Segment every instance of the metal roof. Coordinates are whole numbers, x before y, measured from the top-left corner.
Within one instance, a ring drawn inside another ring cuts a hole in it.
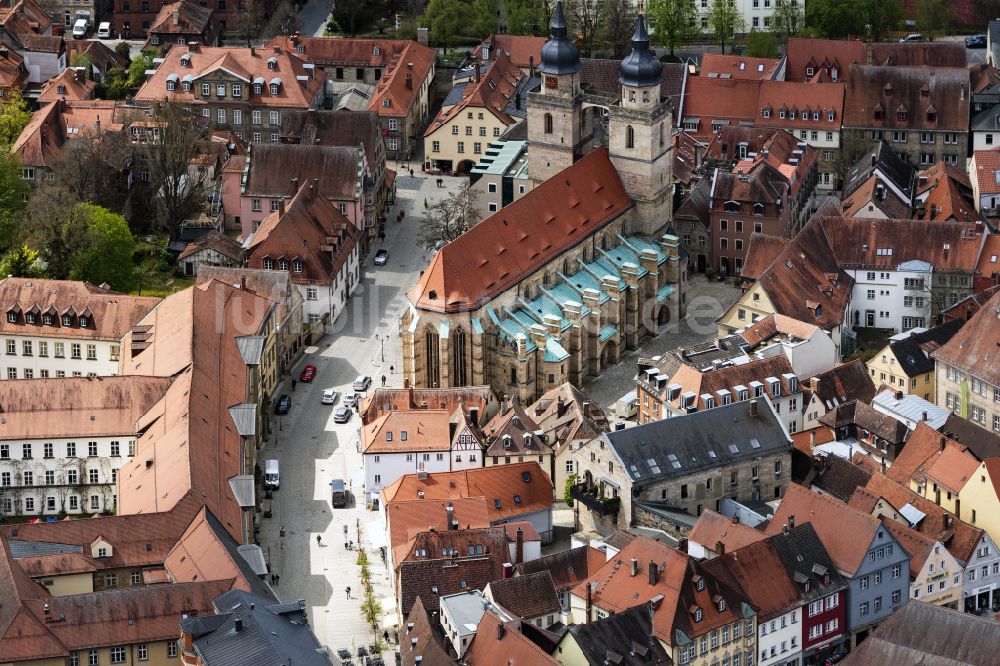
[[[255,404],[249,403],[242,403],[229,408],[230,415],[237,430],[241,437],[253,437],[256,433],[256,414],[257,408]]]
[[[241,336],[236,338],[236,342],[241,355],[246,365],[259,365],[266,337],[264,336]]]
[[[252,508],[255,506],[254,477],[251,475],[241,475],[229,478],[229,484],[232,490],[233,494],[241,508]]]

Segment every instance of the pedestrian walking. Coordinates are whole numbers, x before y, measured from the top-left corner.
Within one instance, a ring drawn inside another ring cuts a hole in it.
[[[392,365],[390,365],[389,371],[390,369],[390,374],[393,374],[394,372],[394,366]]]
[[[387,630],[385,632],[384,630],[383,636],[384,642],[388,643],[389,641],[389,634]]]
[[[280,575],[276,574],[275,575],[275,583],[276,585],[280,585]]]
[[[346,597],[347,599],[351,599],[351,587],[349,586],[347,586],[345,592],[346,590]]]
[[[321,535],[317,534],[316,537],[316,541],[318,545],[321,545]]]
[[[414,171],[411,167],[409,170],[410,177],[413,178],[414,176]]]
[[[349,548],[348,541],[345,541],[344,544],[345,550],[348,550]]]
[[[383,388],[386,384],[386,379],[387,379],[385,375],[382,375],[381,380]]]

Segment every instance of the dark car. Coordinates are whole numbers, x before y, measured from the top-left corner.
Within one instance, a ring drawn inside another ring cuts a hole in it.
[[[300,381],[305,382],[312,382],[316,375],[316,366],[309,364],[304,367],[300,376]]]
[[[388,256],[388,251],[384,249],[381,249],[376,252],[374,259],[374,264],[377,266],[385,266],[387,262]]]
[[[334,416],[334,423],[347,423],[351,418],[353,413],[351,409],[347,407],[340,407],[336,409]]]
[[[278,399],[276,403],[275,410],[275,414],[280,415],[284,415],[288,413],[290,408],[291,403],[290,398],[287,394],[282,394]]]
[[[966,48],[975,49],[986,48],[987,44],[987,39],[985,34],[977,34],[965,38],[965,44]]]

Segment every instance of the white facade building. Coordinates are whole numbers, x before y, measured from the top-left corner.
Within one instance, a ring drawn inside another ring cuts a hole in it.
[[[755,28],[760,31],[767,31],[771,26],[775,10],[776,0],[733,0],[744,22],[742,26],[737,26],[734,31],[737,35],[748,32]],[[714,0],[696,0],[696,8],[698,9],[700,25],[703,32],[708,32],[710,28],[708,19]],[[794,4],[798,0],[789,0]]]
[[[124,295],[80,281],[60,281],[8,277],[0,282],[0,306],[4,310],[0,327],[3,361],[2,378],[7,379],[27,379],[98,376],[110,376],[118,373],[121,338],[159,303],[160,299]]]
[[[970,612],[986,608],[993,609],[1000,601],[1000,551],[988,534],[984,531],[980,540],[976,547],[973,555],[965,565],[963,590],[964,606],[959,609]]]
[[[757,644],[760,658],[757,663],[763,666],[785,666],[799,663],[799,658],[802,652],[802,626],[801,622],[803,607],[800,606],[770,620],[759,620]]]
[[[855,326],[889,329],[901,332],[917,327],[927,327],[932,324],[932,309],[933,301],[931,292],[934,267],[925,261],[913,260],[900,263],[895,269],[844,268],[855,281],[851,299],[850,311],[858,313],[858,321],[853,322]]]
[[[420,409],[405,411],[392,411],[381,416],[362,428],[361,436],[366,496],[369,502],[378,498],[381,490],[406,474],[446,472],[482,467],[482,446],[475,430],[461,417],[454,418],[445,410]]]
[[[171,382],[171,378],[134,377],[76,378],[0,382],[0,402],[4,408],[4,418],[0,428],[0,515],[48,516],[89,514],[114,511],[116,506],[117,472],[135,452],[136,422],[161,397]]]

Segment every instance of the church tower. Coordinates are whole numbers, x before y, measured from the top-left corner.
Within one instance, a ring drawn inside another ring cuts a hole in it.
[[[608,127],[610,157],[621,177],[625,187],[635,202],[638,216],[634,231],[653,237],[662,234],[670,222],[672,210],[672,111],[661,95],[662,65],[649,50],[650,41],[644,22],[644,16],[639,14],[632,40],[632,51],[620,64],[621,99],[619,104],[609,108]]]
[[[578,50],[567,35],[568,29],[561,1],[557,2],[550,26],[550,39],[542,46],[539,70],[542,81],[540,91],[529,94],[527,120],[529,168],[531,178],[538,184],[574,163],[577,149],[581,141],[580,59]]]

